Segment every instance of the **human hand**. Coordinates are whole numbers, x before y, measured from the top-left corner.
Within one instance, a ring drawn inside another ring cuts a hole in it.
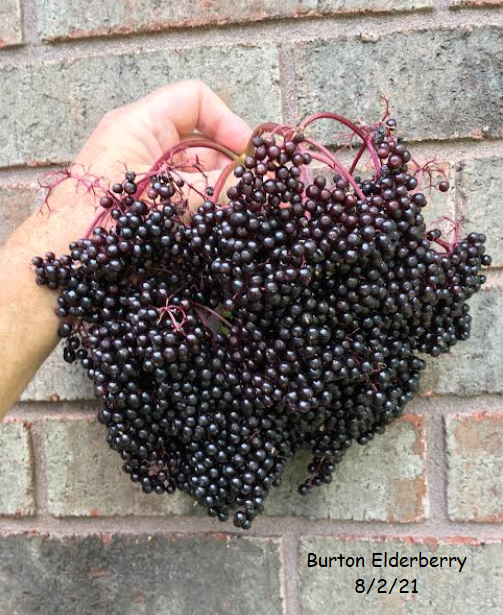
[[[97,200],[91,192],[85,192],[75,179],[67,179],[50,192],[48,206],[28,218],[14,233],[0,252],[2,267],[0,274],[0,363],[0,419],[15,401],[56,344],[58,320],[54,312],[56,296],[44,287],[37,287],[30,266],[30,259],[36,255],[44,255],[49,249],[58,255],[67,253],[69,243],[84,236],[96,215]],[[107,178],[110,184],[123,180],[125,168],[140,173],[148,171],[163,154],[197,131],[208,141],[212,141],[237,153],[243,152],[251,133],[249,127],[238,117],[203,83],[196,81],[185,81],[166,86],[134,103],[106,114],[76,158],[71,175],[90,174]],[[211,170],[216,171],[229,163],[227,157],[207,148],[190,152],[191,160],[196,154],[211,184]],[[189,182],[193,185],[205,178],[193,173]]]
[[[170,84],[129,105],[108,112],[102,119],[74,161],[73,170],[74,175],[83,177],[87,174],[104,178],[109,185],[123,179],[126,168],[137,173],[147,172],[165,152],[188,138],[196,131],[207,141],[214,142],[239,154],[243,151],[252,132],[244,121],[234,114],[210,88],[201,82],[193,80]],[[97,199],[77,185],[76,180],[68,179],[60,184],[50,195],[48,208],[32,216],[23,230],[21,242],[30,256],[50,249],[57,254],[67,251],[68,243],[83,236],[94,217]],[[230,161],[217,151],[205,148],[191,150],[190,157],[193,161],[196,156],[204,168],[210,184],[217,174]],[[197,172],[186,172],[180,174],[189,179],[192,186],[206,180]]]

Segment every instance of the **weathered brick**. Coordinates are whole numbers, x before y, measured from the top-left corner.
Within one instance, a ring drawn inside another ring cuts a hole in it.
[[[374,42],[364,42],[357,38],[310,42],[297,46],[294,53],[297,76],[299,112],[301,116],[323,110],[340,112],[353,119],[360,117],[366,121],[374,121],[383,115],[380,95],[384,92],[388,95],[393,115],[397,119],[400,132],[408,139],[439,139],[462,137],[503,136],[503,108],[500,103],[503,93],[503,56],[498,51],[503,43],[503,30],[495,27],[428,30],[398,33],[383,36]],[[324,122],[316,134],[329,142],[340,129],[338,125]]]
[[[8,185],[4,186],[0,186],[0,246],[9,236],[30,214],[36,208],[38,201],[36,194],[36,187],[27,185]]]
[[[45,445],[47,463],[48,501],[49,512],[56,516],[91,516],[189,514],[194,507],[193,501],[183,494],[176,493],[172,496],[144,495],[138,484],[133,484],[121,468],[123,463],[117,453],[111,450],[106,442],[106,429],[98,424],[94,419],[83,420],[68,418],[47,419]]]
[[[307,457],[302,456],[294,462],[285,475],[284,486],[271,494],[267,507],[267,515],[293,515],[321,518],[411,522],[423,519],[428,514],[427,483],[425,464],[424,417],[409,416],[389,428],[390,432],[370,445],[361,449],[355,446],[339,469],[332,485],[313,491],[307,499],[297,495],[297,487],[306,475]],[[106,446],[104,429],[93,421],[52,419],[47,422],[47,450],[50,512],[58,516],[78,516],[142,514],[202,514],[187,496],[180,494],[168,497],[146,496],[120,470],[120,458]],[[361,498],[362,489],[366,494],[365,503]]]
[[[424,431],[424,417],[411,415],[401,419],[391,426],[384,435],[376,437],[375,441],[363,447],[355,444],[337,468],[332,483],[313,490],[305,497],[298,495],[297,488],[307,477],[308,454],[299,456],[285,472],[283,486],[271,495],[266,507],[267,514],[276,515],[290,515],[321,519],[325,518],[364,521],[385,521],[412,522],[424,519],[428,513],[428,505]]]
[[[0,423],[0,515],[13,515],[17,516],[33,514],[35,508],[32,463],[33,465],[30,431],[30,426],[26,423],[10,420]]]
[[[484,522],[503,522],[503,414],[480,413],[469,415],[453,415],[446,419],[448,466],[448,498],[449,514],[452,520]]]
[[[11,67],[0,70],[0,82],[9,83],[9,87],[0,89],[0,166],[22,164],[30,162],[68,161],[73,157],[104,113],[111,109],[128,103],[167,83],[183,79],[200,78],[210,86],[237,112],[253,125],[264,119],[280,119],[280,105],[278,51],[273,45],[264,44],[170,49],[110,56],[91,57],[70,61]]]
[[[0,615],[22,614],[27,615],[60,615],[77,614],[138,615],[156,613],[186,615],[229,614],[281,615],[283,611],[280,583],[280,561],[279,544],[272,540],[215,535],[183,536],[108,535],[76,536],[60,538],[20,534],[0,537]]]
[[[0,5],[0,48],[8,46],[17,45],[23,43],[23,38],[21,12],[21,0],[1,0]]]
[[[307,461],[305,456],[295,461],[286,473],[283,487],[272,494],[267,506],[267,515],[294,515],[318,518],[367,520],[382,520],[408,522],[422,520],[427,514],[428,510],[423,417],[409,416],[389,428],[390,432],[367,447],[349,452],[348,457],[340,467],[332,485],[313,491],[307,499],[297,495],[297,486],[305,478]],[[47,420],[46,454],[48,467],[49,511],[56,516],[83,516],[187,514],[204,514],[184,493],[167,497],[147,496],[122,473],[120,457],[106,445],[104,429],[92,420],[58,419]],[[366,494],[365,502],[360,498],[363,490]]]
[[[133,32],[165,30],[182,27],[191,27],[239,22],[258,21],[287,17],[291,18],[365,12],[389,12],[418,10],[433,7],[433,0],[381,0],[378,4],[372,0],[286,0],[279,2],[272,0],[264,0],[240,3],[237,11],[234,0],[220,0],[216,2],[204,0],[182,0],[160,3],[156,0],[136,0],[127,4],[110,0],[101,3],[99,13],[93,5],[83,0],[38,0],[41,36],[47,40],[84,37],[89,35],[100,36],[119,33],[126,34]]]
[[[496,289],[492,289],[480,292],[469,300],[470,310],[473,319],[470,339],[454,346],[450,353],[434,359],[427,359],[428,366],[422,377],[422,393],[428,395],[435,393],[440,394],[473,395],[484,393],[503,393],[502,363],[503,359],[503,294]]]
[[[66,400],[70,401],[94,399],[93,387],[84,370],[79,363],[69,364],[64,361],[62,356],[63,350],[63,343],[61,343],[43,364],[21,396],[21,401],[53,401]]]
[[[503,158],[494,158],[492,159],[476,160],[464,163],[460,167],[458,175],[458,184],[460,191],[462,213],[464,213],[465,221],[463,228],[464,232],[476,231],[485,233],[487,237],[487,252],[493,257],[493,266],[503,266],[503,220],[500,191],[503,174]]]
[[[459,538],[441,542],[431,539],[423,541],[410,539],[373,541],[332,539],[328,537],[303,539],[300,548],[299,570],[301,578],[301,602],[303,615],[317,615],[321,612],[364,613],[368,615],[380,615],[384,612],[396,615],[429,615],[433,612],[448,615],[497,615],[501,612],[503,548],[501,543],[478,543],[474,540]],[[398,552],[399,556],[418,557],[419,552],[426,557],[467,557],[461,573],[458,564],[450,568],[428,567],[418,568],[416,561],[413,568],[372,567],[372,553],[385,553],[391,556]],[[307,567],[308,552],[320,556],[364,557],[365,568],[338,568]],[[377,595],[378,581],[381,577],[388,582],[385,589],[389,592],[395,578],[410,580],[407,588],[398,582],[390,595]],[[369,594],[357,593],[355,587],[357,579],[364,579],[366,590],[374,577],[376,580]],[[411,579],[416,579],[417,593],[399,593],[400,587],[412,591]]]
[[[450,182],[450,189],[447,193],[443,193],[434,187],[431,190],[427,187],[428,183],[425,179],[422,185],[424,186],[423,191],[427,198],[429,204],[421,211],[428,229],[435,227],[441,229],[445,234],[451,231],[453,226],[451,222],[441,218],[448,218],[454,222],[456,216],[454,194],[454,166],[447,162],[442,162],[432,174],[432,181],[434,186],[444,179]]]

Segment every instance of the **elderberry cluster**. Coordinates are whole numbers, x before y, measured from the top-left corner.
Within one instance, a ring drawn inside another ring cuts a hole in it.
[[[491,263],[484,251],[485,236],[475,233],[449,245],[437,230],[427,231],[422,212],[427,202],[407,164],[412,158],[404,143],[395,137],[393,119],[375,133],[374,145],[381,172],[366,180],[336,174],[331,181],[321,176],[312,177],[312,159],[302,135],[254,137],[250,152],[234,170],[235,181],[222,205],[211,186],[196,214],[189,217],[181,179],[168,169],[151,178],[146,195],[131,172],[100,201],[114,223],[98,225],[87,238],[71,243],[68,255],[33,258],[38,283],[59,292],[57,314],[62,320],[58,335],[66,340],[64,355],[68,362],[79,360],[92,382],[101,406],[98,419],[106,428],[108,445],[122,457],[124,471],[147,493],[169,494],[178,489],[191,495],[212,515],[248,530],[272,488],[279,485],[285,464],[298,449],[309,449],[313,454],[300,494],[332,480],[334,469],[354,440],[363,445],[398,417],[416,393],[424,363],[420,352],[436,357],[469,336],[471,319],[467,301],[486,281],[480,270]]]

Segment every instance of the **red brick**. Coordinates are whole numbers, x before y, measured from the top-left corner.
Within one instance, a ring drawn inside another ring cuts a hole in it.
[[[86,372],[78,362],[71,364],[66,363],[63,358],[63,349],[64,345],[62,341],[46,360],[37,372],[21,396],[21,401],[48,401],[52,402],[90,400],[94,399],[92,382],[88,379]]]
[[[488,522],[503,522],[503,414],[481,412],[467,415],[451,415],[446,421],[448,465],[448,497],[449,515],[451,519],[461,521]]]
[[[503,218],[501,214],[501,201],[500,190],[503,171],[503,157],[466,161],[459,165],[457,176],[457,184],[459,188],[459,201],[458,205],[463,223],[462,230],[464,234],[474,231],[486,234],[486,249],[492,260],[492,267],[503,267]]]
[[[15,45],[20,45],[23,41],[22,23],[21,12],[21,0],[2,0],[0,3],[0,48]]]
[[[0,88],[0,166],[34,165],[65,163],[73,159],[101,118],[108,110],[128,104],[170,82],[189,79],[202,79],[238,114],[253,126],[265,119],[275,121],[280,118],[279,56],[277,47],[271,44],[245,44],[231,45],[171,47],[154,50],[144,50],[140,44],[138,49],[127,53],[98,55],[75,58],[69,49],[62,53],[61,61],[39,62],[36,53],[30,63],[19,63],[0,68],[0,83],[10,86]]]
[[[27,422],[9,419],[0,423],[0,515],[15,516],[20,516],[32,514],[35,508],[33,478],[33,465],[30,426]]]
[[[435,28],[383,34],[370,41],[364,42],[350,31],[347,38],[341,37],[330,40],[315,40],[295,44],[294,54],[298,108],[300,116],[319,111],[335,111],[352,119],[360,118],[369,123],[382,117],[382,101],[380,96],[384,91],[388,96],[393,116],[397,121],[400,134],[410,140],[423,140],[472,138],[476,135],[498,138],[503,137],[503,108],[501,104],[503,89],[502,52],[503,30],[496,27],[478,27],[474,25],[466,28]],[[314,127],[312,133],[326,144],[335,141],[334,136],[341,130],[337,124],[321,121],[319,127]]]
[[[427,368],[423,373],[421,380],[421,390],[424,395],[445,394],[460,396],[468,396],[486,393],[497,394],[503,392],[502,364],[503,336],[503,294],[500,288],[496,287],[479,292],[468,301],[472,318],[470,339],[457,343],[450,352],[437,358],[427,357]]]
[[[84,0],[38,0],[41,36],[47,40],[53,40],[91,36],[106,36],[112,34],[128,34],[132,32],[166,30],[183,27],[192,27],[242,22],[253,22],[281,18],[296,18],[354,13],[411,11],[431,8],[434,0],[381,0],[377,3],[372,0],[325,0],[321,2],[310,0],[255,0],[236,4],[233,0],[182,0],[159,2],[155,0],[145,0],[127,3],[108,0],[101,2],[99,13],[94,4]]]
[[[90,517],[120,515],[142,515],[189,514],[193,508],[193,501],[179,492],[173,496],[144,495],[138,484],[133,484],[121,468],[122,462],[119,455],[111,450],[106,442],[106,430],[93,419],[83,420],[68,417],[47,420],[46,425],[45,451],[47,467],[48,495],[48,511],[55,516],[85,516]]]
[[[460,537],[438,540],[432,537],[420,538],[407,537],[365,540],[357,536],[342,539],[329,536],[317,537],[303,536],[300,543],[299,556],[299,573],[301,581],[302,615],[318,615],[322,613],[364,613],[368,615],[430,615],[440,613],[444,615],[501,615],[501,579],[498,568],[503,554],[503,545],[501,541],[485,542]],[[417,558],[419,553],[425,558],[456,557],[464,561],[461,574],[459,561],[452,561],[452,568],[446,568],[446,559],[441,567],[418,567],[417,562],[412,562],[412,567],[372,567],[372,553],[385,553],[390,557],[398,552],[400,557]],[[314,553],[319,557],[330,556],[363,557],[365,567],[339,567],[339,560],[336,567],[307,567],[308,553]],[[374,583],[368,594],[355,592],[356,579],[363,579],[366,590]],[[417,594],[412,593],[412,579],[416,579]],[[404,578],[409,581],[408,588],[399,580]],[[396,583],[394,590],[390,592],[394,579],[399,579]],[[386,580],[386,586],[379,582],[380,578]]]
[[[192,534],[145,535],[136,530],[133,534],[101,534],[66,536],[46,536],[28,533],[0,535],[0,615],[7,615],[168,615],[234,615],[251,613],[255,615],[280,615],[285,612],[281,589],[281,547],[278,540],[236,536]]]
[[[281,488],[273,491],[266,505],[266,513],[278,516],[289,515],[318,519],[366,521],[381,521],[405,523],[422,521],[427,517],[429,510],[426,462],[426,444],[424,436],[424,416],[408,415],[388,427],[385,434],[376,436],[374,441],[363,447],[354,444],[335,472],[332,483],[314,490],[307,496],[299,496],[297,489],[307,476],[308,455],[300,455],[287,467]]]

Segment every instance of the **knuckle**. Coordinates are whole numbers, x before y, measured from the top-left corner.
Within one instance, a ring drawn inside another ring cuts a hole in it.
[[[187,85],[191,86],[196,90],[200,92],[209,91],[210,89],[208,85],[203,81],[199,79],[191,79],[187,81]]]
[[[121,110],[122,109],[118,108],[116,109],[112,109],[108,111],[102,116],[101,121],[102,125],[106,126],[111,124],[117,121],[121,114]]]

